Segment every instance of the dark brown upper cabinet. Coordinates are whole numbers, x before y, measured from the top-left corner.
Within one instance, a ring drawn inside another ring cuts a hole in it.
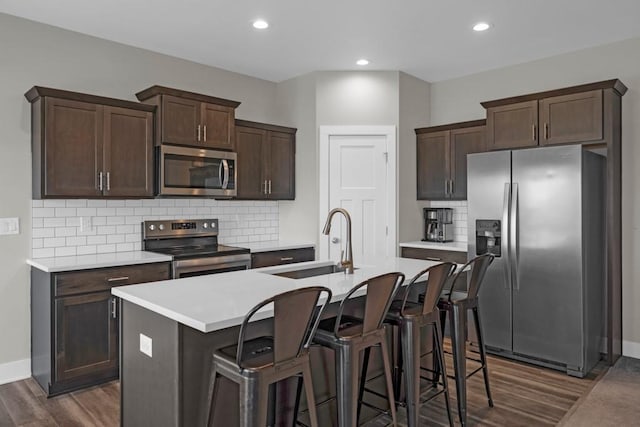
[[[618,79],[527,95],[486,102],[481,103],[487,109],[487,141],[489,149],[494,150],[520,148],[560,144],[585,143],[599,143],[605,140],[604,130],[603,97],[604,90],[611,89],[624,92]]]
[[[98,198],[102,197],[137,198],[153,197],[153,106],[126,101],[40,87],[34,87],[25,94],[32,106],[32,148],[33,198]]]
[[[157,144],[168,144],[189,146],[210,149],[235,150],[235,110],[241,103],[233,101],[156,85],[137,93],[137,97],[141,102],[157,106],[156,124]]]
[[[417,200],[466,200],[467,194],[466,190],[467,184],[466,158],[467,154],[486,151],[485,137],[486,138],[485,120],[478,120],[447,125],[416,129],[417,141]]]
[[[270,200],[295,200],[295,137],[296,129],[241,120],[236,120],[236,145],[238,170],[237,199]]]

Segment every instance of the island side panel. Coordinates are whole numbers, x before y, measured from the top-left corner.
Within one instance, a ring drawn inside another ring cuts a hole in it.
[[[121,300],[121,319],[120,323],[121,345],[121,425],[125,427],[151,426],[158,427],[179,425],[179,346],[178,323],[127,301]],[[152,339],[151,358],[140,351],[140,334]]]
[[[44,390],[48,396],[50,393],[50,386],[52,379],[52,367],[54,363],[52,356],[52,327],[51,274],[32,267],[31,272],[31,365],[32,375]]]

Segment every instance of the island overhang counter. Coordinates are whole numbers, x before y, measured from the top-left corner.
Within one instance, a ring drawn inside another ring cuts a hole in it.
[[[237,343],[239,326],[247,312],[261,301],[279,293],[308,286],[324,286],[332,290],[333,295],[325,316],[335,315],[339,303],[353,286],[371,277],[395,271],[404,273],[407,281],[419,272],[438,262],[390,257],[362,262],[351,276],[340,272],[299,279],[294,279],[273,275],[282,272],[306,270],[336,264],[332,261],[317,261],[157,282],[114,288],[112,293],[120,298],[121,358],[121,420],[123,426],[204,426],[209,403],[207,397],[212,354],[215,350]],[[314,386],[318,403],[334,395],[333,370],[333,353],[329,349],[313,348],[311,356],[318,369],[314,369]],[[216,424],[235,425],[237,418],[238,398],[237,389],[229,382],[225,393],[218,393],[216,404]],[[277,394],[279,413],[270,415],[273,420],[290,418],[293,403],[291,390],[296,386],[284,384],[278,388]],[[273,315],[272,307],[268,306],[256,314],[251,325],[251,333],[256,335],[269,334],[270,319]],[[322,425],[333,425],[335,406],[330,404],[318,411]],[[370,371],[374,377],[379,365],[374,360]],[[372,416],[363,409],[363,419]]]

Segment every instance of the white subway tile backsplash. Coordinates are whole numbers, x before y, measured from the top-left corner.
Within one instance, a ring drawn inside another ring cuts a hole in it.
[[[190,218],[218,218],[220,222],[220,231],[219,242],[226,244],[236,244],[279,239],[279,215],[278,202],[266,201],[219,201],[212,199],[179,199],[109,200],[32,200],[32,254],[33,258],[141,250],[141,222],[147,220]],[[91,228],[80,231],[80,217],[91,219]]]

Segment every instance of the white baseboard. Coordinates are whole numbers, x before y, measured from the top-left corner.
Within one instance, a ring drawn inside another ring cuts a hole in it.
[[[623,343],[623,348],[622,352],[624,357],[625,356],[640,359],[640,343],[631,341],[624,340]]]
[[[27,378],[31,376],[31,363],[30,359],[24,359],[16,361],[0,364],[0,385],[20,380]]]

